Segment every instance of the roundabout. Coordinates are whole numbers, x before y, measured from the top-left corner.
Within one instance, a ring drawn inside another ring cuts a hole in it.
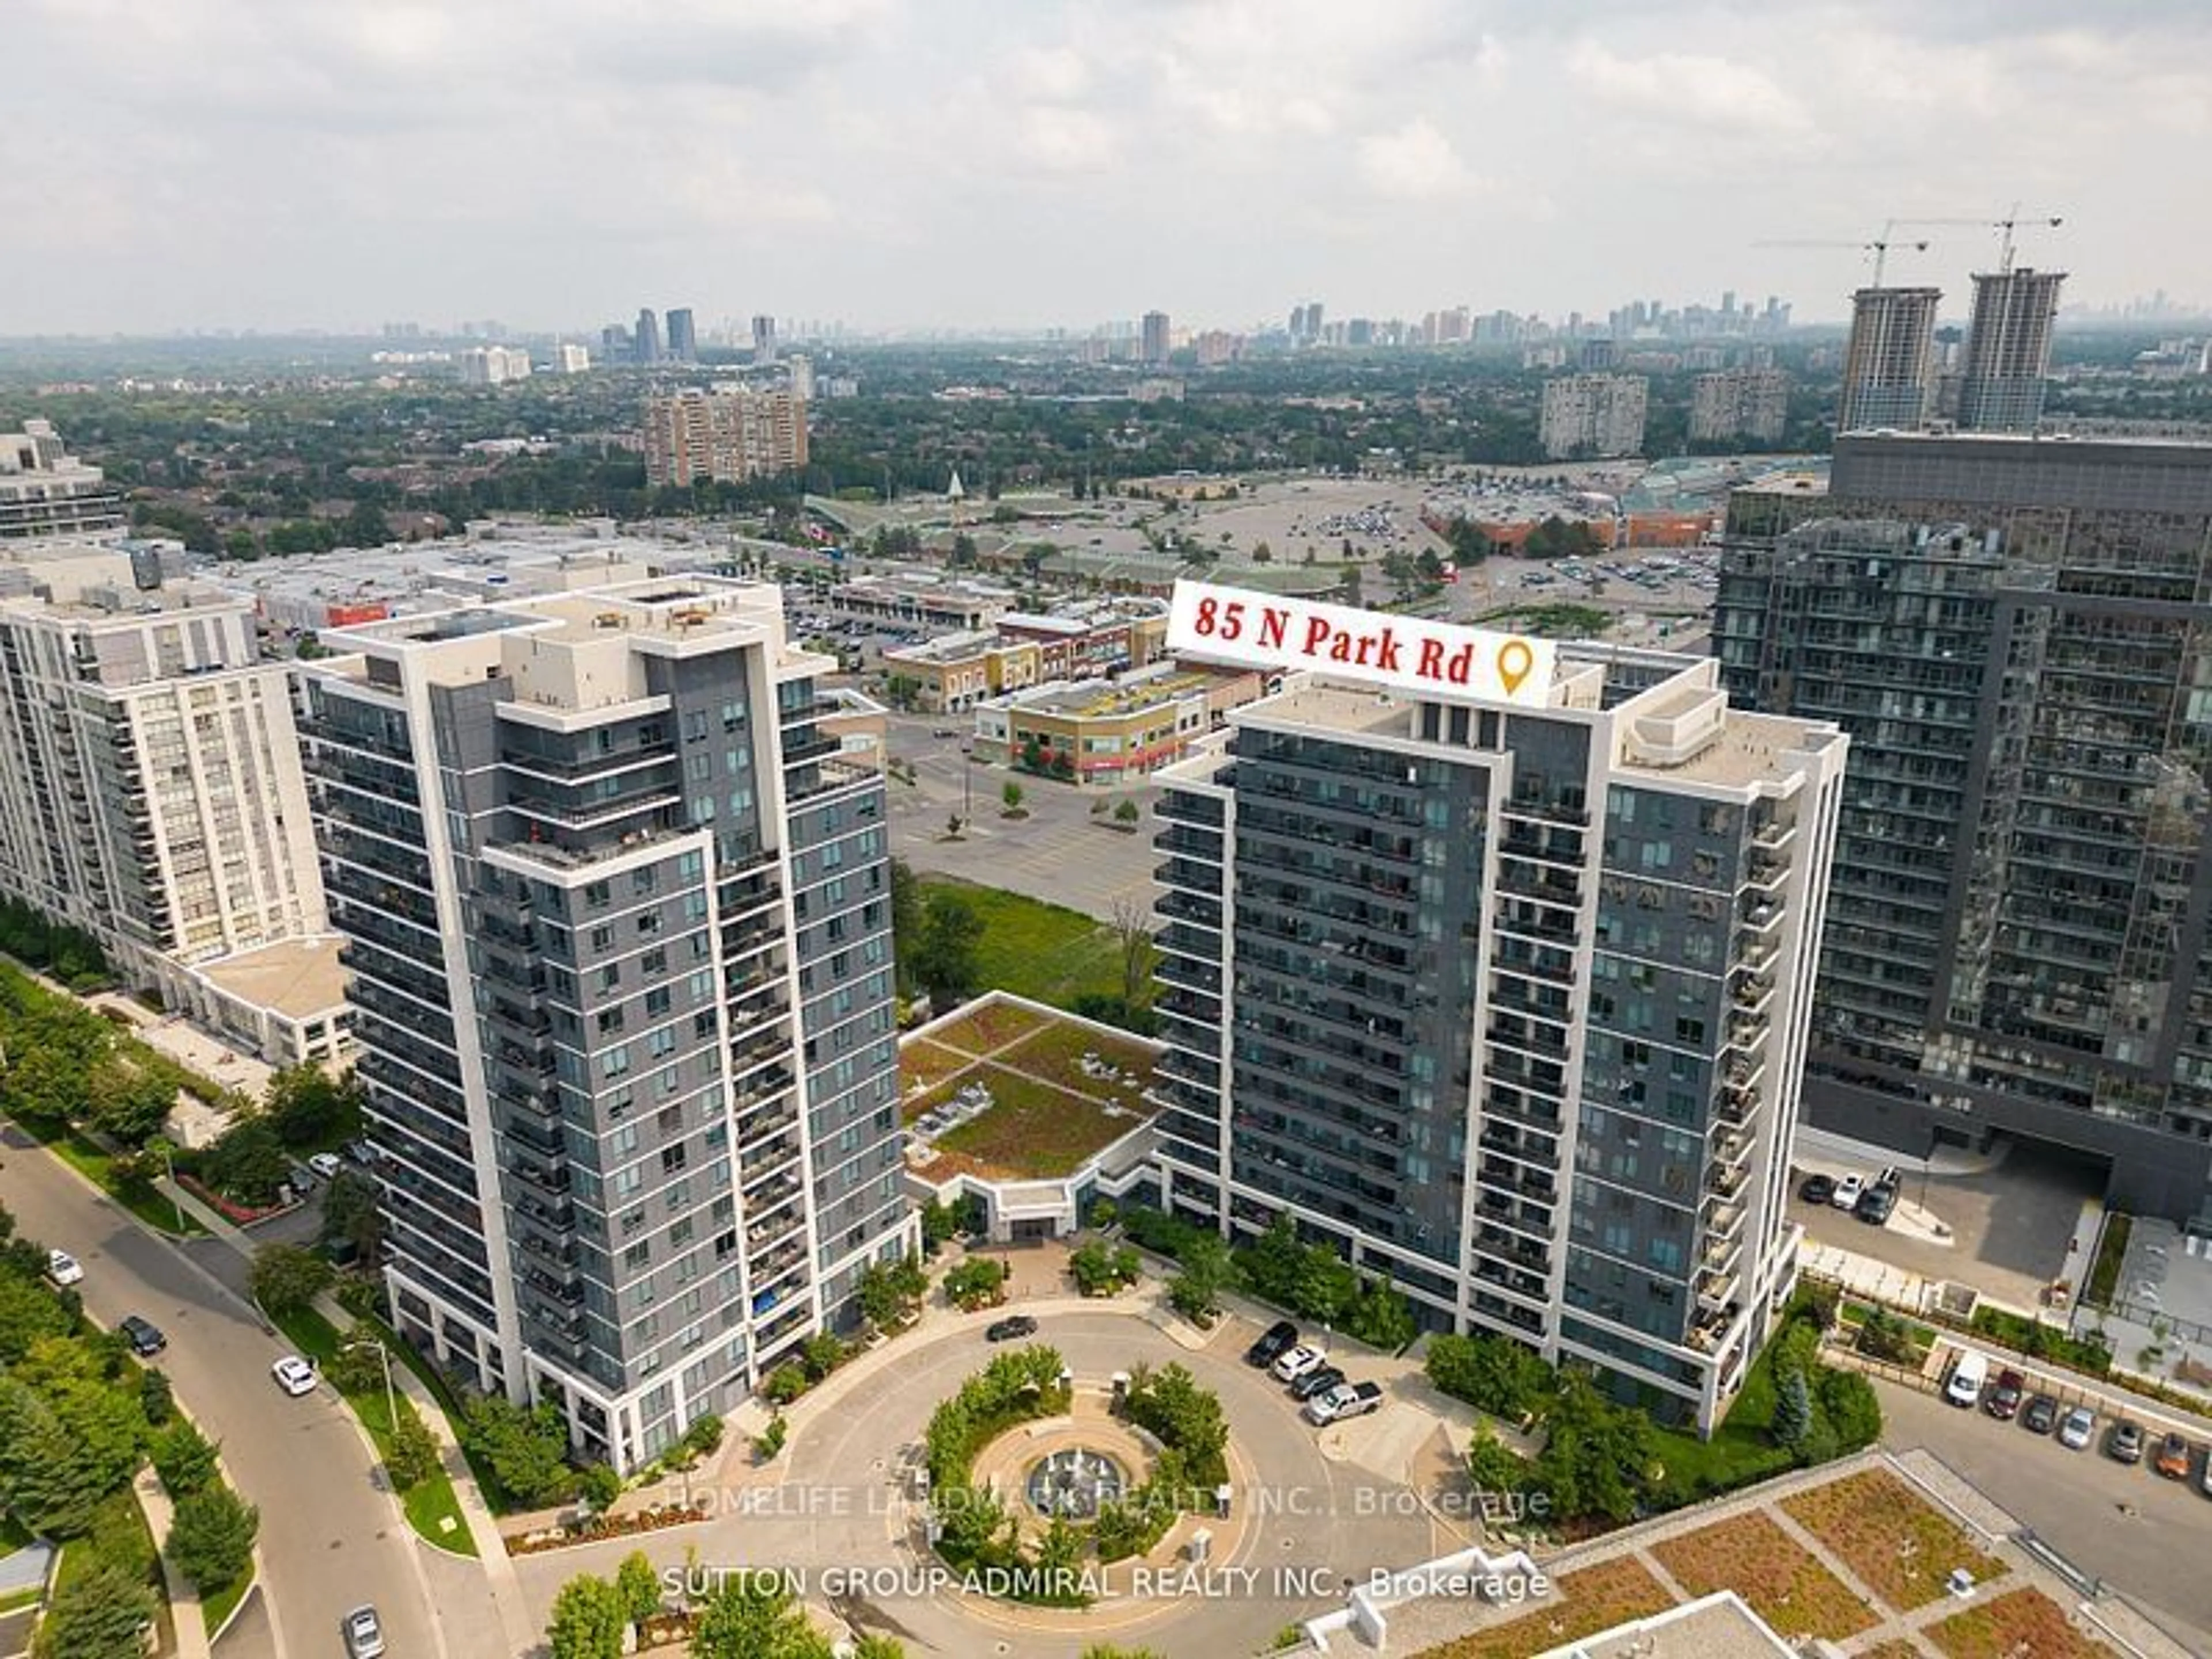
[[[1036,1341],[1059,1355],[1070,1385],[1064,1408],[992,1432],[974,1453],[967,1483],[1004,1511],[1023,1559],[1035,1561],[1054,1525],[1080,1534],[1080,1606],[1038,1606],[1015,1580],[974,1575],[940,1553],[945,1522],[927,1472],[931,1417],[991,1361],[980,1314],[884,1344],[793,1409],[792,1438],[775,1488],[695,1542],[702,1559],[877,1565],[899,1571],[858,1581],[890,1592],[817,1597],[855,1628],[891,1634],[920,1653],[1071,1659],[1102,1639],[1183,1651],[1255,1651],[1293,1620],[1334,1608],[1372,1565],[1424,1559],[1434,1540],[1430,1519],[1406,1488],[1326,1456],[1283,1389],[1240,1361],[1250,1333],[1228,1320],[1206,1334],[1137,1306],[1133,1297],[1119,1310],[1075,1301],[1042,1316]],[[1101,1515],[1129,1504],[1161,1474],[1161,1441],[1117,1412],[1115,1377],[1163,1376],[1176,1366],[1220,1405],[1226,1479],[1195,1485],[1167,1452],[1177,1496],[1174,1518],[1146,1548],[1111,1561],[1093,1544]]]

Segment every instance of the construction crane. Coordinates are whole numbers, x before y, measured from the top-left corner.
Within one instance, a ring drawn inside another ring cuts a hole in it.
[[[1888,234],[1889,228],[1886,227],[1881,238],[1863,241],[1837,240],[1788,240],[1756,241],[1752,246],[1765,248],[1816,248],[1850,249],[1873,253],[1874,258],[1872,287],[1880,288],[1882,284],[1887,255],[1893,246],[1925,252],[1930,245],[1927,240],[1893,243]]]
[[[2014,203],[2008,216],[1994,220],[1972,217],[1905,218],[1889,222],[1884,234],[1895,227],[1959,227],[1995,228],[2002,233],[1998,274],[2008,273],[2014,266],[2015,231],[2021,227],[2057,228],[2063,223],[2063,218],[2057,216],[2022,216],[2019,204]]]

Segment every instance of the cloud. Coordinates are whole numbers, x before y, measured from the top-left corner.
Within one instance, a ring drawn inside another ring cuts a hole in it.
[[[1046,172],[1065,173],[1103,172],[1115,164],[1120,149],[1114,129],[1105,119],[1090,111],[1038,104],[1022,110],[1018,125],[1020,150],[1016,159]]]
[[[1571,51],[1566,65],[1571,76],[1618,110],[1694,123],[1717,129],[1771,135],[1796,135],[1810,130],[1814,124],[1806,108],[1763,70],[1722,57],[1669,52],[1630,58],[1585,40]]]
[[[1360,174],[1373,190],[1386,196],[1409,200],[1434,200],[1464,194],[1475,182],[1448,138],[1428,119],[1416,117],[1392,131],[1365,136],[1358,144]]]

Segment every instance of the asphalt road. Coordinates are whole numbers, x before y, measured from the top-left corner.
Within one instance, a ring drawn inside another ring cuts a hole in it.
[[[286,1350],[249,1307],[9,1125],[0,1125],[0,1196],[26,1237],[72,1251],[86,1268],[81,1290],[89,1315],[107,1327],[134,1312],[151,1319],[170,1339],[161,1363],[183,1405],[221,1448],[232,1484],[262,1512],[259,1541],[272,1641],[266,1650],[283,1659],[342,1653],[339,1623],[343,1613],[366,1601],[380,1609],[392,1659],[421,1659],[448,1652],[432,1613],[413,1537],[380,1480],[376,1462],[343,1405],[327,1388],[300,1400],[285,1397],[270,1377],[270,1364]],[[225,1659],[254,1651],[225,1641]]]
[[[1947,1405],[1935,1396],[1879,1380],[1876,1384],[1887,1423],[1883,1442],[1893,1450],[1924,1446],[2079,1569],[2118,1589],[2153,1613],[2174,1638],[2194,1652],[2212,1652],[2212,1579],[2202,1565],[2212,1540],[2212,1504],[2194,1479],[2183,1483],[2159,1478],[2148,1467],[2117,1464],[2101,1451],[2106,1418],[2091,1448],[2072,1452],[2013,1423]]]

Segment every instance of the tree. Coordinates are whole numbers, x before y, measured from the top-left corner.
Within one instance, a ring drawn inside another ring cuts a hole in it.
[[[139,1401],[141,1410],[149,1425],[157,1429],[167,1426],[175,1414],[173,1388],[166,1373],[155,1366],[142,1371],[139,1380]]]
[[[1113,817],[1117,823],[1130,825],[1137,823],[1141,817],[1141,811],[1133,800],[1125,798],[1117,804],[1114,810]]]
[[[547,1632],[550,1659],[621,1659],[627,1620],[625,1602],[616,1585],[591,1574],[584,1574],[566,1582],[556,1595]]]
[[[754,1449],[757,1458],[763,1463],[772,1462],[780,1454],[788,1440],[788,1421],[779,1413],[772,1417],[765,1430],[753,1439]]]
[[[162,1128],[175,1102],[176,1086],[165,1077],[112,1056],[97,1066],[85,1080],[84,1116],[93,1127],[126,1146],[140,1146]]]
[[[285,1146],[299,1149],[323,1146],[360,1132],[360,1090],[349,1074],[343,1081],[334,1079],[315,1065],[301,1064],[273,1073],[264,1092],[263,1109],[266,1121]]]
[[[835,1334],[824,1331],[806,1339],[800,1346],[800,1361],[811,1382],[823,1380],[847,1356],[847,1346]]]
[[[325,1378],[343,1395],[364,1395],[382,1388],[385,1361],[379,1352],[382,1340],[373,1326],[358,1322],[349,1328],[334,1352],[322,1367]]]
[[[255,1206],[273,1202],[278,1187],[290,1178],[291,1163],[273,1127],[256,1113],[238,1119],[202,1156],[201,1174],[210,1185],[241,1202]]]
[[[1125,1007],[1134,1008],[1141,1005],[1150,987],[1154,949],[1149,908],[1127,896],[1116,896],[1113,905],[1111,927],[1115,939],[1121,972],[1121,990]],[[1133,806],[1133,803],[1125,800],[1122,806]]]
[[[1182,1316],[1203,1324],[1218,1311],[1219,1294],[1231,1275],[1232,1262],[1227,1245],[1215,1233],[1195,1233],[1183,1246],[1178,1258],[1178,1271],[1169,1282],[1170,1303]]]
[[[905,860],[894,858],[890,866],[890,891],[894,947],[901,984],[910,991],[915,977],[913,963],[921,947],[925,920],[924,898],[917,878]]]
[[[154,1619],[156,1606],[150,1589],[118,1563],[97,1559],[88,1571],[63,1575],[33,1644],[33,1659],[143,1659],[145,1650],[144,1632]]]
[[[1419,1325],[1406,1297],[1387,1282],[1371,1279],[1364,1283],[1345,1318],[1345,1330],[1357,1340],[1379,1348],[1397,1350],[1411,1343],[1419,1334]]]
[[[1439,1334],[1431,1339],[1425,1366],[1429,1379],[1438,1389],[1501,1419],[1517,1422],[1534,1411],[1555,1386],[1556,1374],[1535,1352],[1504,1337]]]
[[[641,1632],[644,1623],[662,1610],[662,1592],[659,1577],[648,1557],[641,1551],[633,1551],[623,1558],[617,1569],[613,1584],[628,1622]]]
[[[250,1274],[250,1286],[254,1300],[274,1319],[307,1308],[332,1282],[336,1274],[330,1262],[302,1246],[277,1243],[262,1247],[255,1255]]]
[[[894,1638],[879,1634],[864,1633],[858,1637],[853,1650],[852,1659],[906,1659],[906,1651],[902,1644]]]
[[[203,1488],[219,1476],[218,1449],[188,1419],[179,1419],[154,1441],[150,1455],[155,1469],[173,1501]]]
[[[751,1575],[739,1575],[719,1583],[699,1613],[694,1629],[691,1650],[696,1659],[833,1659],[834,1649],[829,1639],[812,1628],[789,1594]]]
[[[947,1271],[943,1280],[947,1300],[969,1311],[1000,1301],[1009,1273],[1006,1264],[994,1257],[971,1257]]]
[[[1813,1401],[1804,1372],[1794,1367],[1778,1376],[1775,1405],[1769,1431],[1777,1443],[1794,1452],[1802,1449],[1813,1427]]]
[[[398,1400],[398,1417],[389,1438],[386,1462],[387,1474],[395,1488],[404,1492],[434,1476],[441,1464],[440,1444],[410,1401]]]
[[[929,896],[921,945],[913,964],[915,975],[929,994],[933,1007],[951,1007],[974,994],[980,978],[976,947],[985,930],[985,922],[971,902],[957,891],[940,890]]]
[[[564,1502],[574,1494],[578,1476],[567,1462],[568,1437],[558,1412],[549,1401],[526,1410],[496,1394],[467,1398],[461,1408],[461,1435],[472,1459],[488,1469],[505,1494],[520,1505],[536,1507]]]
[[[247,1569],[258,1526],[258,1512],[219,1480],[204,1486],[178,1501],[166,1550],[170,1560],[204,1594],[214,1594],[236,1583]]]
[[[1023,787],[1016,781],[1010,779],[1004,783],[1001,791],[1001,799],[1005,812],[1010,816],[1020,811],[1024,797]]]

